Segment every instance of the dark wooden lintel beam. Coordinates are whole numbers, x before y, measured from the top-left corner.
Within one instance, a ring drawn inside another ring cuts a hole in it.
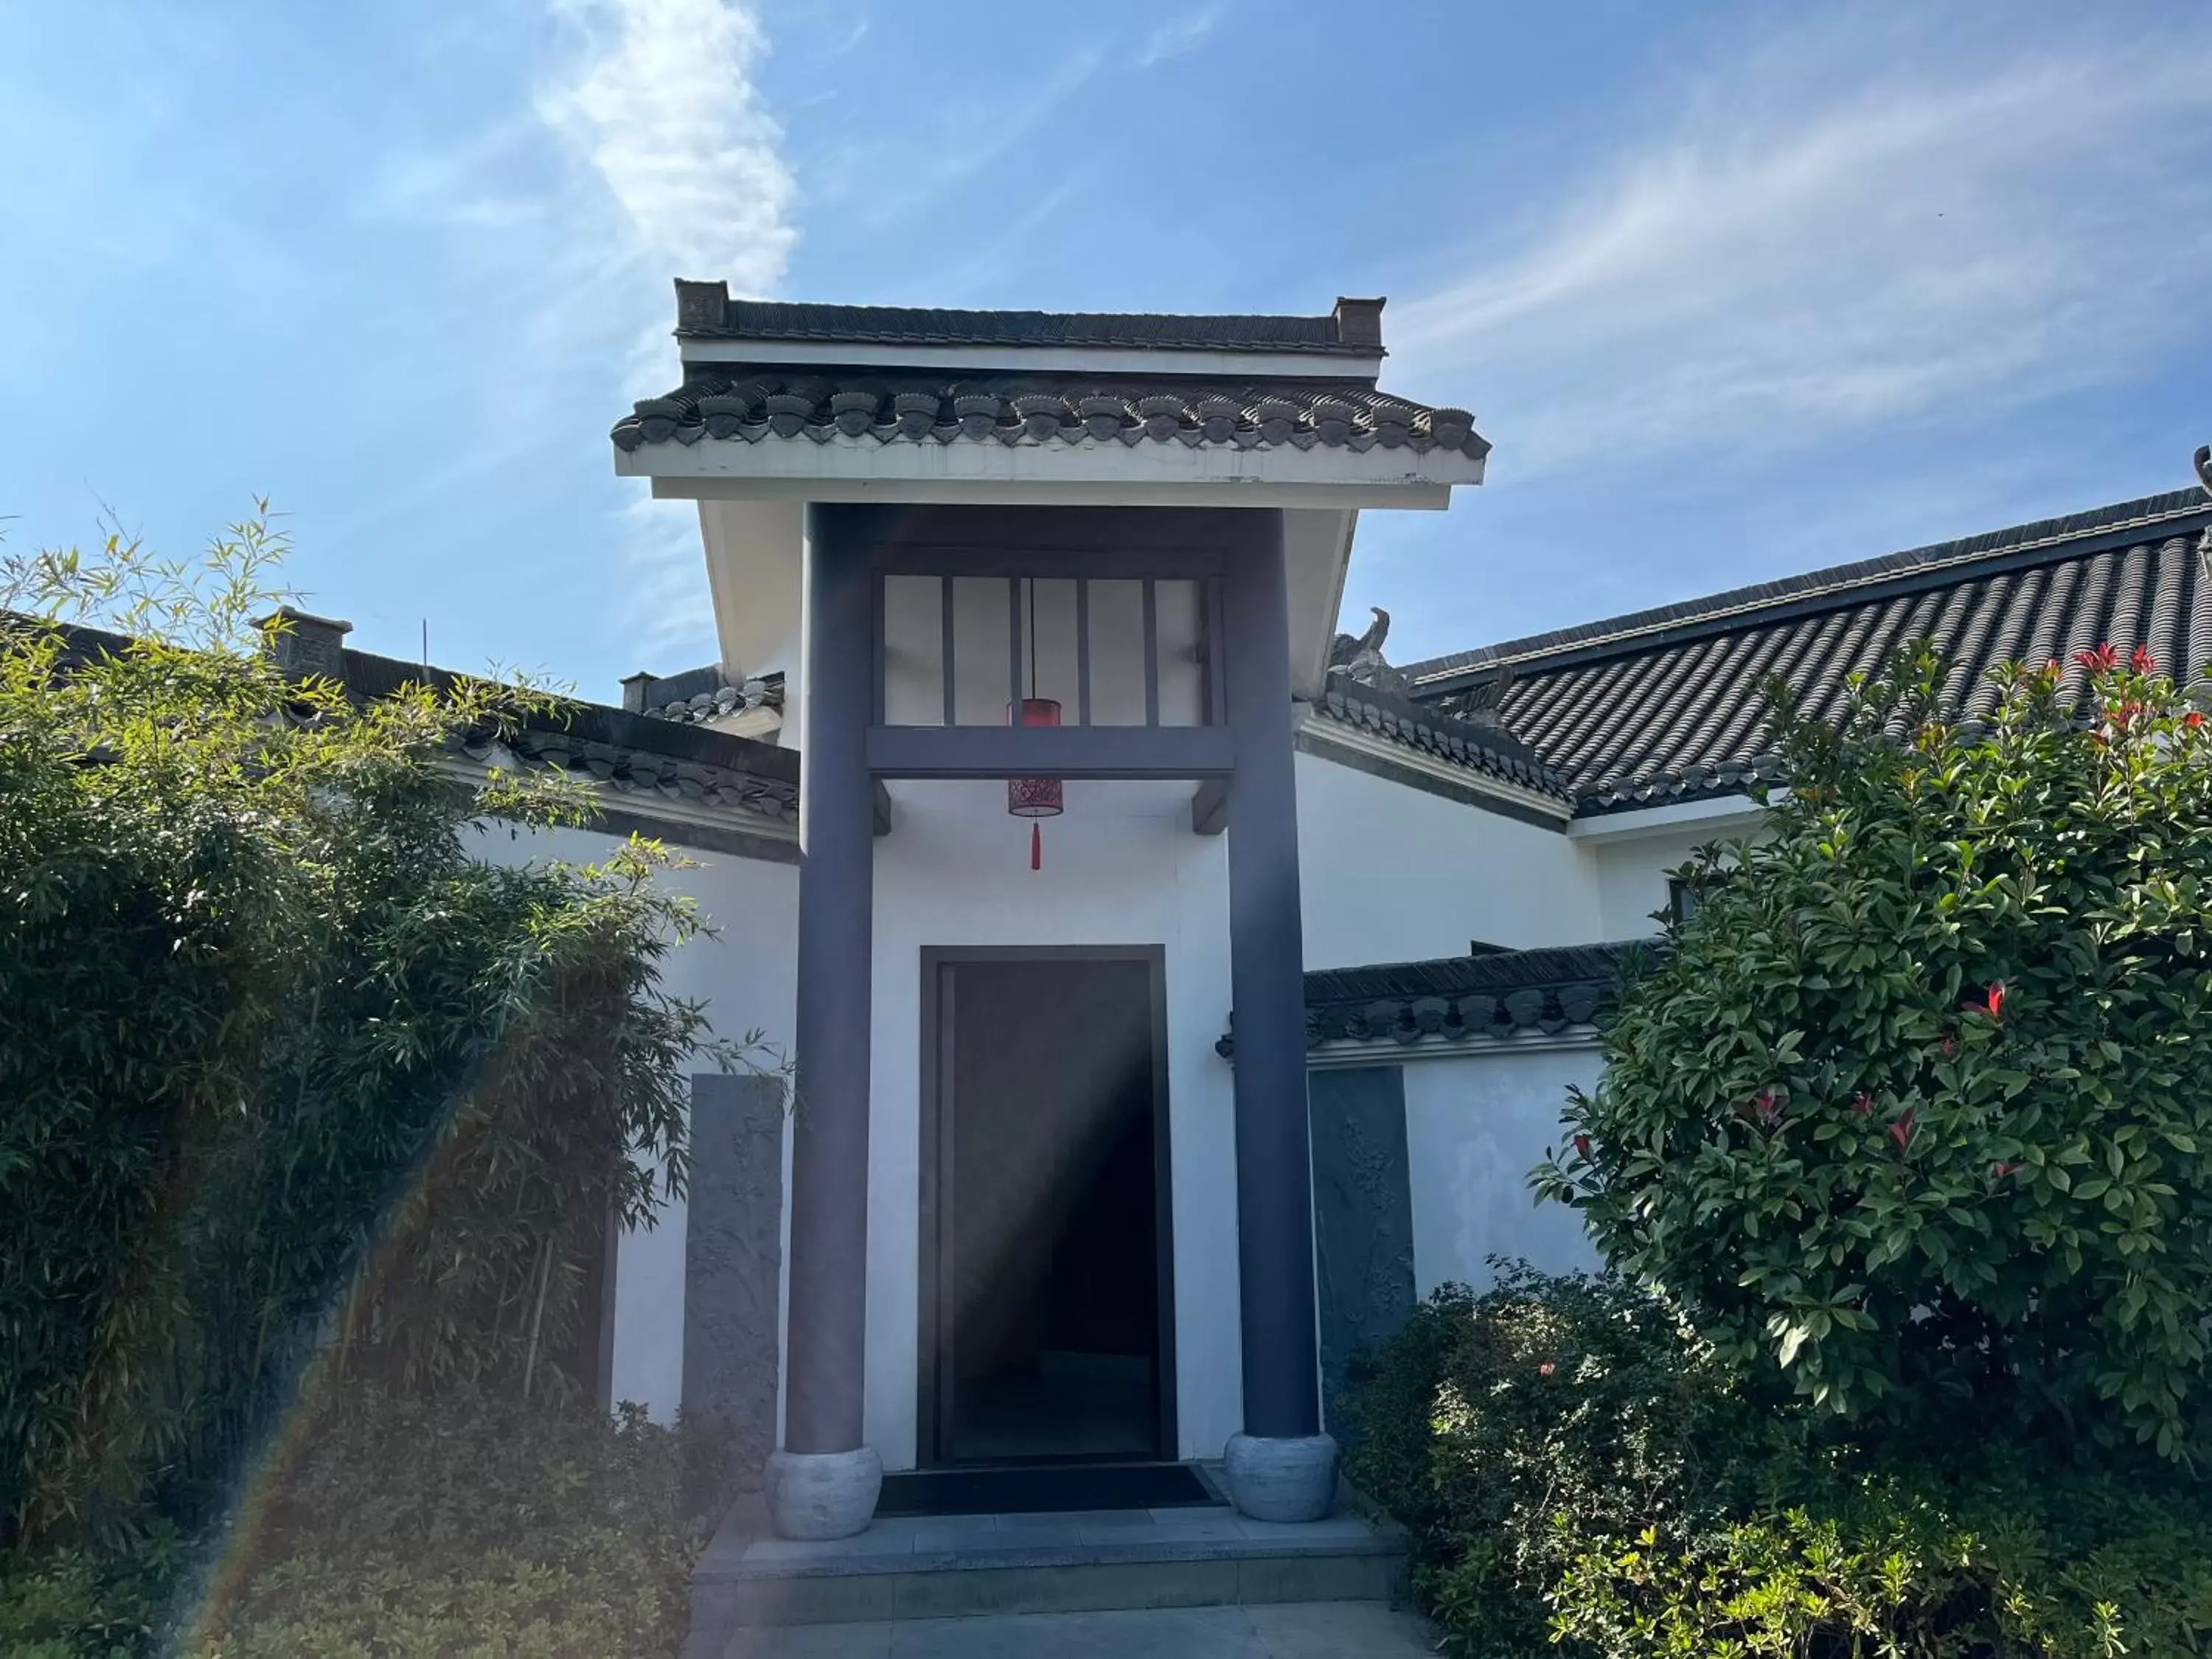
[[[1045,777],[1112,779],[1199,779],[1227,775],[1235,769],[1236,734],[1224,727],[1096,726],[1057,728],[988,726],[876,727],[867,733],[867,769],[876,778],[941,778]]]
[[[1201,781],[1193,794],[1191,806],[1193,832],[1200,836],[1218,836],[1227,827],[1229,785],[1226,778],[1214,777]]]

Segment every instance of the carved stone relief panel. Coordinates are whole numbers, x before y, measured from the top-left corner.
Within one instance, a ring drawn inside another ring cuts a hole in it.
[[[1334,1407],[1352,1353],[1396,1334],[1415,1305],[1415,1277],[1402,1072],[1395,1066],[1316,1070],[1308,1078],[1324,1408],[1333,1434],[1344,1432]]]
[[[734,1436],[733,1474],[740,1481],[754,1480],[776,1441],[782,1183],[783,1080],[773,1076],[704,1074],[692,1078],[691,1154],[686,1253],[683,1401],[685,1413],[720,1418]]]

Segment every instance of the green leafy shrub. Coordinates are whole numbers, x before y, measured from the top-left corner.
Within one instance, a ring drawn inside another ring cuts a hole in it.
[[[191,1530],[226,1499],[243,1455],[284,1410],[307,1359],[417,1391],[472,1384],[557,1393],[608,1215],[645,1225],[663,1191],[681,1182],[688,1072],[731,1057],[708,1033],[703,1010],[659,988],[659,964],[700,923],[653,884],[665,855],[635,842],[603,868],[494,868],[471,854],[481,826],[587,822],[589,797],[550,775],[467,769],[457,741],[561,713],[559,701],[525,689],[440,676],[367,700],[331,680],[288,676],[266,648],[284,623],[257,624],[282,541],[259,520],[235,527],[202,567],[161,563],[126,545],[15,561],[0,569],[0,1544],[124,1546],[168,1519]],[[88,617],[122,633],[63,627]]]
[[[238,1530],[191,1659],[410,1659],[481,1654],[486,1659],[563,1659],[675,1653],[688,1624],[688,1582],[703,1521],[685,1502],[694,1473],[719,1450],[625,1408],[613,1420],[586,1403],[532,1404],[462,1390],[430,1402],[373,1390],[345,1389],[293,1436],[267,1496]]]
[[[0,1652],[32,1659],[133,1659],[161,1639],[185,1659],[588,1659],[673,1655],[688,1625],[687,1577],[702,1533],[686,1488],[719,1449],[627,1411],[613,1419],[580,1402],[523,1402],[455,1388],[432,1402],[351,1382],[336,1389],[287,1427],[270,1469],[228,1540],[195,1631],[167,1626],[188,1559],[173,1533],[163,1531],[126,1554],[98,1559],[77,1550],[0,1561]]]
[[[0,1552],[0,1651],[13,1659],[135,1659],[152,1644],[188,1557],[176,1528],[156,1521],[147,1527],[127,1552],[99,1554],[79,1547],[52,1551],[36,1558]]]
[[[1971,729],[1942,720],[1948,672],[1924,650],[1856,690],[1841,729],[1800,715],[1778,686],[1778,733],[1793,787],[1768,809],[1762,840],[1703,854],[1693,872],[1700,900],[1663,958],[1626,991],[1597,1090],[1571,1103],[1569,1146],[1536,1176],[1540,1190],[1577,1207],[1608,1260],[1630,1276],[1666,1285],[1729,1358],[1776,1367],[1798,1394],[1840,1413],[2035,1427],[2064,1446],[2134,1436],[2176,1457],[2202,1448],[2212,1323],[2212,728],[2147,657],[2085,653],[2071,665],[2000,672],[1993,712]]]
[[[1886,1451],[1834,1436],[1834,1422],[1758,1395],[1667,1306],[1614,1277],[1550,1278],[1511,1267],[1483,1297],[1449,1287],[1418,1311],[1403,1334],[1362,1363],[1350,1405],[1365,1437],[1347,1456],[1352,1477],[1407,1523],[1416,1540],[1416,1589],[1465,1656],[1906,1656],[1968,1659],[2026,1655],[2079,1659],[2212,1652],[2212,1491],[2168,1466],[2083,1473],[1993,1442],[1935,1445],[1891,1436]]]
[[[1712,1356],[1654,1299],[1608,1278],[1544,1278],[1524,1267],[1509,1267],[1498,1289],[1478,1299],[1462,1287],[1445,1285],[1382,1351],[1355,1359],[1349,1405],[1358,1431],[1346,1463],[1355,1481],[1433,1545],[1420,1564],[1425,1597],[1476,1652],[1489,1644],[1540,1646],[1546,1626],[1540,1595],[1557,1545],[1547,1517],[1563,1513],[1607,1536],[1632,1536],[1650,1521],[1669,1516],[1685,1497],[1688,1471],[1703,1467],[1717,1484],[1742,1483],[1741,1461],[1726,1431],[1741,1426]]]

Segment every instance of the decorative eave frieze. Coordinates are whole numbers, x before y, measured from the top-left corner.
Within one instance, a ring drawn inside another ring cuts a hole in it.
[[[1424,1063],[1428,1061],[1498,1060],[1534,1054],[1592,1053],[1602,1048],[1603,1032],[1596,1024],[1576,1024],[1552,1033],[1527,1032],[1472,1042],[1426,1034],[1406,1042],[1391,1039],[1333,1042],[1310,1048],[1307,1064],[1310,1070],[1343,1069]]]
[[[1434,960],[1308,971],[1304,976],[1308,1066],[1394,1065],[1403,1061],[1587,1049],[1600,1042],[1624,971],[1665,945],[1662,940],[1639,941],[1497,951]],[[1217,1052],[1233,1060],[1235,1047],[1233,1029],[1217,1042]]]
[[[618,834],[635,830],[685,847],[784,861],[795,860],[799,842],[798,786],[793,779],[766,776],[599,741],[568,732],[523,728],[501,738],[487,734],[468,739],[440,762],[441,769],[460,783],[479,784],[487,770],[540,769],[559,771],[585,786],[598,800],[606,830]]]

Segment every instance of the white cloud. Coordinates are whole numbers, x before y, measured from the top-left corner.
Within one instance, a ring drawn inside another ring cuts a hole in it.
[[[1107,61],[1104,48],[1089,45],[1067,54],[1042,73],[1012,76],[1005,96],[988,100],[958,98],[939,100],[888,135],[873,131],[826,150],[808,167],[811,195],[870,234],[880,236],[926,215],[947,196],[984,173],[1018,147],[1032,143],[1093,81]]]
[[[1137,69],[1149,69],[1158,64],[1194,51],[1212,34],[1226,14],[1227,5],[1224,3],[1206,5],[1184,14],[1155,27],[1140,44],[1135,60]]]
[[[618,411],[616,398],[663,389],[677,374],[667,332],[673,317],[671,278],[724,279],[742,296],[769,295],[781,284],[794,240],[795,181],[781,155],[781,129],[761,103],[751,75],[768,43],[756,14],[737,0],[550,0],[573,50],[560,74],[537,98],[538,114],[587,166],[620,214],[604,281],[592,285],[591,303],[611,307],[629,343],[618,386],[609,375],[607,416]],[[643,654],[711,653],[713,633],[695,509],[686,503],[653,501],[641,492],[616,515],[624,575],[623,611]]]
[[[1875,64],[1855,72],[1848,44],[1817,31],[1734,65],[1665,131],[1566,197],[1556,214],[1487,252],[1449,286],[1394,310],[1389,338],[1404,376],[1477,400],[1504,481],[1591,461],[1818,444],[1838,434],[1958,407],[2012,405],[2127,373],[2164,339],[2207,325],[2201,295],[2212,216],[2212,39],[2126,50],[2075,47],[1968,68],[1934,64],[1912,76]]]
[[[532,148],[543,138],[543,125],[526,111],[491,125],[466,141],[437,149],[404,147],[376,158],[364,173],[356,210],[366,217],[395,219],[509,234],[548,222],[556,204],[524,177]]]
[[[509,489],[534,469],[598,468],[597,477],[550,485],[574,501],[609,501],[604,543],[565,577],[614,597],[594,619],[622,660],[668,669],[707,660],[715,642],[695,509],[686,503],[651,500],[641,481],[612,479],[603,433],[631,399],[665,390],[678,375],[672,278],[726,279],[740,295],[767,295],[781,287],[795,240],[796,190],[779,125],[763,102],[753,77],[769,43],[748,0],[544,0],[556,45],[528,98],[465,140],[387,155],[365,173],[356,210],[452,232],[445,245],[465,275],[454,289],[447,359],[474,350],[483,362],[455,373],[466,384],[501,387],[500,419],[466,429],[404,501],[431,489],[462,489],[472,480]]]
[[[545,90],[538,102],[541,115],[587,159],[627,217],[639,252],[689,277],[726,276],[744,294],[769,293],[781,279],[796,234],[790,222],[795,185],[780,155],[781,129],[758,101],[750,71],[767,43],[753,12],[731,0],[552,0],[554,12],[580,46],[568,75]]]

